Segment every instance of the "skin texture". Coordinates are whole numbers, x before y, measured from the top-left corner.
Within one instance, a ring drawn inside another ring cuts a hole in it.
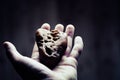
[[[5,50],[6,48],[6,53],[9,59],[13,65],[16,70],[22,78],[24,80],[77,80],[77,60],[80,54],[83,49],[83,42],[81,37],[80,36],[76,36],[74,40],[74,44],[72,49],[72,43],[74,32],[75,29],[73,25],[67,25],[65,31],[65,32],[67,35],[67,47],[65,52],[60,61],[56,67],[52,69],[49,68],[43,64],[41,62],[39,59],[39,53],[40,53],[38,49],[38,47],[35,41],[35,45],[34,45],[32,54],[31,58],[24,56],[21,55],[17,50],[13,44],[9,42],[8,41],[4,42]],[[55,27],[55,29],[56,29],[63,32],[64,28],[65,27],[61,24],[57,24]],[[41,27],[43,29],[50,30],[50,25],[48,23],[44,23]]]

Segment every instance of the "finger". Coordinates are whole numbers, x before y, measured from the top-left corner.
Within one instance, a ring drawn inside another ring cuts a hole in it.
[[[32,56],[31,57],[35,60],[39,61],[39,54],[38,47],[36,43],[36,41],[33,48]],[[42,28],[42,29],[50,30],[50,25],[48,23],[44,23],[41,27],[41,28],[39,28],[36,32],[36,33],[40,31],[38,30]]]
[[[75,37],[74,45],[72,50],[70,56],[76,58],[77,59],[78,58],[80,54],[83,49],[83,41],[81,37],[80,36],[76,36],[78,37]]]
[[[41,27],[43,29],[50,30],[50,25],[48,23],[44,23]]]
[[[63,31],[64,30],[64,26],[61,24],[57,24],[55,27],[56,30]]]
[[[35,80],[33,79],[38,80],[42,80],[46,77],[48,76],[52,76],[53,74],[53,72],[48,68],[44,65],[34,60],[27,57],[23,57],[22,60],[21,60],[14,64],[14,66],[16,70],[21,76],[24,80]]]
[[[33,50],[31,58],[37,61],[39,61],[39,53],[36,41],[33,48]]]
[[[34,60],[27,57],[22,56],[16,49],[14,45],[12,43],[8,42],[4,42],[3,46],[4,44],[6,51],[6,52],[8,56],[8,57],[12,63],[16,70],[21,76],[23,79],[31,79],[32,78],[37,79],[41,77],[40,75],[44,76],[49,75],[53,74],[52,73],[52,71],[42,64]]]
[[[78,63],[76,59],[78,58],[79,54],[83,49],[83,42],[81,37],[80,36],[76,36],[78,37],[75,37],[74,45],[70,55],[68,57],[64,56],[63,56],[62,60],[58,66],[57,71],[60,71],[62,69],[66,70],[66,68],[69,69],[70,67],[77,68],[77,63]]]
[[[66,27],[66,31],[65,32],[67,33],[68,37],[68,41],[67,45],[66,54],[67,56],[70,52],[72,47],[72,40],[74,33],[75,28],[74,27],[73,25],[69,25]]]
[[[5,47],[8,58],[12,61],[18,61],[22,56],[22,54],[21,56],[17,50],[16,50],[15,46],[11,43],[6,41],[6,42],[3,43],[4,47]]]

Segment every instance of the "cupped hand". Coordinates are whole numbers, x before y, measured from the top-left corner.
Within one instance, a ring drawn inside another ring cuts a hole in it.
[[[32,54],[31,58],[24,56],[21,55],[17,50],[13,44],[9,42],[8,41],[4,42],[5,50],[6,48],[6,53],[11,62],[16,70],[22,78],[24,80],[77,80],[77,62],[78,64],[77,60],[83,48],[83,42],[81,37],[80,36],[76,36],[74,40],[74,44],[72,49],[72,42],[74,34],[75,27],[72,25],[67,25],[66,28],[65,32],[67,35],[68,44],[67,42],[67,48],[59,63],[55,68],[51,69],[43,64],[39,61],[39,55],[40,57],[38,47],[35,41],[35,45],[34,45]],[[56,29],[63,32],[64,30],[64,26],[61,24],[59,24],[55,26],[55,30]],[[40,27],[43,29],[51,30],[50,29],[50,25],[46,23],[45,23]]]

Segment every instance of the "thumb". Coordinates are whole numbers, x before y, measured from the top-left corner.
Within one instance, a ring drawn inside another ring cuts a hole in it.
[[[15,46],[11,43],[6,41],[6,42],[3,43],[4,46],[6,50],[6,53],[8,57],[12,63],[14,67],[16,70],[24,80],[35,80],[33,79],[39,80],[37,79],[41,80],[41,78],[45,78],[47,75],[51,76],[49,75],[53,75],[52,71],[48,68],[42,64],[30,58],[23,56],[16,50]]]
[[[17,61],[23,56],[21,55],[20,54],[16,49],[14,45],[10,42],[7,41],[3,43],[4,46],[6,50],[6,53],[9,59],[13,61]]]

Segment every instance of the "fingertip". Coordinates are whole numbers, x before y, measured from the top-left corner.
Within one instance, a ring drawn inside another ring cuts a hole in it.
[[[64,26],[61,24],[57,24],[55,28],[56,29],[60,31],[63,31],[64,30]]]
[[[14,45],[10,42],[9,41],[5,41],[3,44],[4,48],[5,46],[6,51],[11,51],[9,52],[16,51],[16,49]]]
[[[5,48],[9,48],[11,44],[9,41],[5,41],[4,43],[3,41],[3,44]]]
[[[84,45],[83,42],[82,37],[78,36],[75,37],[75,41],[74,45],[78,46],[79,49],[82,50]]]
[[[69,35],[67,36],[71,36],[71,38],[74,34],[75,28],[72,24],[68,24],[70,25],[67,25],[66,30],[65,32]]]
[[[18,52],[16,48],[11,42],[7,41],[6,40],[3,44],[5,48],[6,52],[7,55],[10,60],[15,61],[19,61],[22,57],[22,55]]]
[[[5,41],[4,43],[3,41],[3,45],[5,45],[9,43],[9,41]]]
[[[50,25],[48,23],[44,23],[41,27],[43,29],[50,30]]]
[[[7,46],[8,41],[6,41],[2,43],[4,44],[2,45]]]
[[[78,42],[83,42],[82,37],[78,36],[77,37],[76,35],[75,40],[78,44]]]
[[[70,29],[74,30],[75,29],[74,25],[70,24],[69,25],[68,23],[67,28]]]

